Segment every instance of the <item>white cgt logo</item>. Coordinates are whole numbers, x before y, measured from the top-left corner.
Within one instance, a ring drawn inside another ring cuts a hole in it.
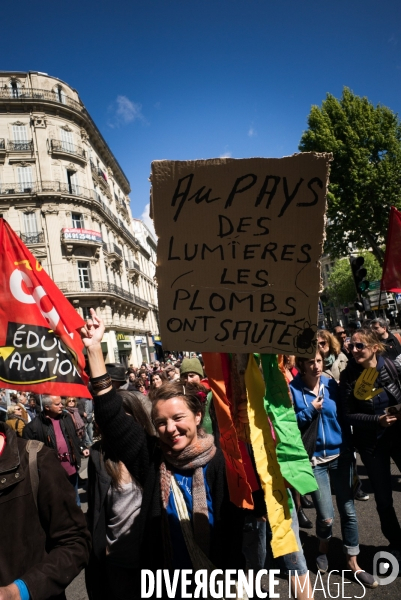
[[[35,287],[29,275],[15,268],[10,277],[10,290],[15,299],[24,304],[36,304],[44,318],[49,322],[50,327],[55,331],[60,320],[60,316],[54,306],[47,312],[42,309],[41,304],[42,299],[48,295],[42,286]],[[28,294],[23,288],[23,282],[29,290]]]

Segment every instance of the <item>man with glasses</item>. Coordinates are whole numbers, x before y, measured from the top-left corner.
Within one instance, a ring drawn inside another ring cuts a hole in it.
[[[337,339],[340,343],[341,347],[341,351],[348,359],[352,358],[352,354],[349,350],[348,347],[348,343],[350,343],[346,341],[347,335],[346,331],[345,330],[342,326],[338,325],[339,326],[335,326],[333,330],[333,334]]]
[[[389,358],[394,361],[401,353],[401,345],[398,339],[392,333],[388,331],[388,324],[386,320],[382,318],[376,318],[371,321],[371,328],[378,336],[383,344],[384,344],[386,349],[383,355]]]

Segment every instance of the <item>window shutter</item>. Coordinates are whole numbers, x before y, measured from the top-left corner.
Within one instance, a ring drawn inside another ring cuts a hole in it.
[[[25,142],[25,144],[28,140],[27,139],[26,127],[23,125],[13,125],[13,138],[15,142]]]
[[[36,213],[32,212],[34,213],[30,213],[24,214],[24,229],[26,234],[37,234],[38,232]]]
[[[20,189],[20,192],[28,192],[28,193],[32,190],[33,186],[32,173],[32,167],[18,167],[18,181]]]
[[[70,178],[71,187],[73,195],[74,194],[79,195],[78,175],[75,171],[74,173],[71,173]]]
[[[61,134],[61,142],[63,150],[67,151],[68,152],[72,152],[74,148],[73,140],[73,136],[72,132],[66,130],[61,128],[60,130]]]

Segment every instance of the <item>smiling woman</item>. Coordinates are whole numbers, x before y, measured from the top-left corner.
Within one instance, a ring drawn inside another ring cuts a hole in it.
[[[201,426],[204,408],[202,402],[204,394],[197,396],[197,386],[184,386],[175,382],[167,382],[152,391],[152,415],[159,438],[157,445],[136,422],[125,413],[120,397],[112,387],[105,368],[101,348],[104,324],[91,309],[92,318],[81,332],[87,352],[95,395],[95,409],[96,421],[108,442],[108,446],[114,457],[125,464],[129,473],[143,486],[143,501],[136,525],[138,553],[141,568],[155,571],[162,568],[189,569],[198,570],[198,557],[207,557],[216,568],[238,570],[244,567],[242,548],[243,511],[230,502],[226,478],[224,457],[220,449],[216,448],[213,436],[205,433]],[[192,526],[183,533],[184,523],[178,508],[184,504]]]

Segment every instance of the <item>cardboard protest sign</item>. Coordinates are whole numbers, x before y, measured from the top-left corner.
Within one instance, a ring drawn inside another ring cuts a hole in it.
[[[46,273],[42,266],[31,253],[12,229],[4,220],[0,218],[0,386],[10,389],[58,395],[71,395],[91,398],[87,387],[88,377],[85,372],[85,359],[83,355],[83,343],[78,331],[84,325],[84,321]]]
[[[317,326],[317,314],[320,285],[320,257],[322,253],[329,162],[332,155],[303,153],[280,159],[221,159],[190,161],[156,161],[152,163],[152,194],[151,213],[159,239],[157,273],[161,332],[164,347],[171,349],[195,349],[207,352],[254,352],[311,355],[313,351],[313,341]]]

